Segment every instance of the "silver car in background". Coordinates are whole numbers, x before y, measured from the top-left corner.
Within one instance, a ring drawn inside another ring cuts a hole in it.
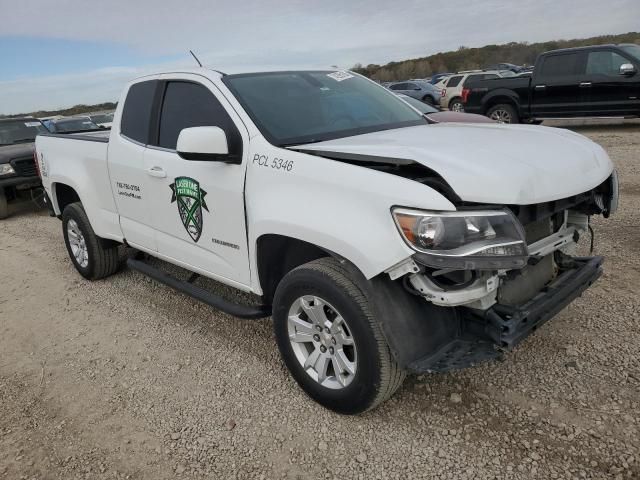
[[[393,83],[387,87],[395,93],[398,94],[402,94],[422,101],[431,105],[439,105],[441,97],[441,90],[440,90],[432,84],[424,80],[412,80],[410,81]]]

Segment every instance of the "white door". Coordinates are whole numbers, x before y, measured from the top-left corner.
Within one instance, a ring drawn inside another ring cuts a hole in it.
[[[130,245],[152,251],[156,250],[155,237],[149,206],[148,178],[144,162],[145,146],[148,141],[150,122],[155,93],[159,80],[149,80],[133,84],[128,91],[119,123],[119,130],[112,132],[108,147],[109,175],[122,230],[125,238]]]
[[[145,151],[145,167],[149,175],[148,190],[150,198],[152,224],[156,234],[156,245],[160,255],[201,273],[241,287],[250,284],[244,199],[245,158],[241,164],[225,163],[221,161],[198,161],[182,159],[175,151],[178,135],[182,129],[197,126],[218,126],[227,133],[230,155],[241,160],[249,138],[246,128],[213,84],[205,78],[195,75],[190,76],[181,74],[179,79],[166,74],[161,77],[161,86],[164,90],[156,136]]]

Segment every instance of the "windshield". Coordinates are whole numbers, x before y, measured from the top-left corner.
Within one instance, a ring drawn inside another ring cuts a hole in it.
[[[640,45],[625,45],[620,47],[620,48],[634,57],[638,60],[640,60]]]
[[[433,113],[437,113],[438,111],[437,109],[415,98],[404,95],[403,94],[400,98],[424,114]]]
[[[38,120],[28,119],[30,120],[10,121],[4,121],[0,122],[0,145],[7,145],[21,143],[27,143],[34,142],[36,135],[47,132],[46,128]]]
[[[54,125],[56,132],[69,132],[87,130],[95,130],[100,128],[91,121],[87,119],[74,119],[72,120],[67,120],[55,122]]]
[[[324,71],[283,72],[229,75],[223,77],[223,82],[229,87],[265,137],[274,145],[285,146],[322,141],[390,129],[426,124],[426,119],[386,89],[366,79],[346,72]]]

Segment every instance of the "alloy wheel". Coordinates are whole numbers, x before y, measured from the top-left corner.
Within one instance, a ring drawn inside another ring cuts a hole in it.
[[[332,389],[343,389],[351,383],[357,371],[357,351],[355,342],[347,322],[339,312],[330,304],[318,296],[307,295],[299,298],[293,303],[289,310],[287,323],[290,343],[296,358],[307,374],[318,383],[325,387]]]

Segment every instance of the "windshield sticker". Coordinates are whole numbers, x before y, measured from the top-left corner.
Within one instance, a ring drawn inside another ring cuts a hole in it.
[[[327,73],[327,77],[331,78],[339,82],[352,78],[354,78],[354,76],[347,72],[343,71],[339,71],[328,74]]]
[[[170,185],[172,192],[171,203],[177,202],[178,211],[183,225],[193,241],[197,243],[201,235],[203,227],[203,214],[202,209],[209,211],[204,198],[208,193],[200,187],[199,182],[194,179],[187,177],[176,177],[174,183]]]
[[[26,122],[23,124],[27,127],[36,127],[40,126],[40,122]]]

